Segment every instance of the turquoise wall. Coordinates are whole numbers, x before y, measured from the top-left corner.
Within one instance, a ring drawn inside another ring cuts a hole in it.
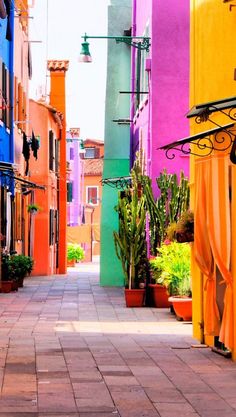
[[[104,153],[104,162],[103,179],[125,176],[129,175],[130,167],[130,125],[119,125],[111,120],[130,117],[130,94],[119,94],[119,91],[130,91],[130,47],[123,43],[118,44],[113,40],[108,40],[107,76],[106,95]],[[100,264],[100,284],[104,286],[121,286],[125,283],[120,261],[116,257],[112,231],[117,230],[118,222],[118,218],[114,208],[117,204],[118,190],[107,185],[103,186],[101,220],[101,241]],[[130,29],[131,23],[131,0],[113,0],[108,8],[108,35],[112,36],[119,35],[123,36],[124,30]]]

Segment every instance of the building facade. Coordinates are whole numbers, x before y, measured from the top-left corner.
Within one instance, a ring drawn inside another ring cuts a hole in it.
[[[108,46],[107,89],[105,129],[105,150],[103,180],[104,185],[102,211],[101,252],[101,285],[123,285],[124,279],[115,251],[113,237],[113,231],[117,229],[118,219],[114,209],[117,203],[118,191],[114,186],[115,181],[121,177],[128,176],[138,151],[142,150],[145,162],[145,172],[151,177],[155,197],[157,194],[157,188],[156,179],[164,168],[170,173],[179,173],[182,169],[188,176],[189,168],[189,156],[181,154],[175,158],[174,163],[167,160],[159,148],[172,139],[188,136],[189,132],[189,125],[185,115],[189,106],[189,41],[190,27],[189,12],[190,8],[188,0],[184,0],[176,7],[174,0],[164,2],[157,0],[134,0],[131,2],[113,1],[108,9],[108,35],[125,35],[150,38],[150,47],[140,49],[133,46],[111,44]],[[115,62],[119,57],[119,65]],[[141,38],[137,43],[143,43]]]
[[[140,0],[133,0],[132,13],[132,35],[137,36],[143,36],[150,37],[150,51],[131,48],[132,62],[131,85],[131,163],[133,162],[136,152],[142,149],[146,163],[146,172],[152,179],[154,195],[157,195],[157,188],[156,179],[164,168],[169,173],[178,173],[182,169],[188,177],[189,171],[189,157],[182,154],[177,155],[174,161],[168,160],[158,148],[164,145],[170,140],[188,136],[189,132],[189,124],[185,116],[189,106],[189,29],[190,25],[189,14],[189,0],[180,1],[177,8],[175,0],[168,0],[164,2],[160,0],[149,0],[144,2]]]
[[[130,167],[130,124],[122,121],[130,118],[130,97],[126,94],[120,94],[119,91],[130,91],[130,67],[131,59],[129,46],[122,44],[116,44],[114,40],[108,41],[107,74],[105,115],[104,158],[103,180],[122,177],[129,175]],[[113,231],[117,229],[118,225],[118,218],[114,208],[117,204],[118,190],[112,187],[108,184],[104,184],[103,189],[102,209],[101,218],[101,247],[100,270],[100,281],[101,285],[123,285],[123,275],[121,265],[116,255],[113,238]],[[125,30],[130,29],[131,23],[131,0],[112,0],[110,6],[108,6],[108,35],[119,35],[123,36]],[[120,120],[120,122],[114,122],[113,120]]]
[[[208,145],[205,149],[192,145],[192,150],[195,155],[191,155],[192,207],[194,211],[195,225],[192,271],[193,299],[193,322],[194,336],[224,353],[230,350],[236,359],[236,338],[235,329],[236,307],[235,299],[236,295],[235,276],[236,265],[235,248],[236,243],[235,236],[236,225],[235,218],[235,181],[236,177],[235,154],[235,107],[236,101],[229,98],[235,98],[235,65],[236,53],[233,42],[235,32],[236,10],[234,1],[222,1],[216,2],[210,0],[203,2],[199,0],[191,2],[191,59],[190,98],[191,109],[188,115],[190,121],[191,131],[193,135],[204,132],[201,144]],[[212,133],[212,129],[218,130]],[[217,54],[215,48],[217,44]]]

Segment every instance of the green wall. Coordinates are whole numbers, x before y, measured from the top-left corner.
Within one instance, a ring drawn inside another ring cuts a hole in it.
[[[129,175],[130,167],[130,125],[119,125],[111,120],[130,117],[130,94],[119,94],[119,91],[130,91],[130,47],[123,43],[118,44],[113,40],[108,40],[108,50],[107,71],[105,129],[104,148],[104,160],[103,179],[125,176]],[[118,218],[114,208],[117,204],[118,190],[107,185],[104,185],[102,193],[101,232],[100,278],[100,284],[104,286],[121,286],[125,283],[120,261],[116,257],[113,237],[113,231],[118,229]],[[108,35],[114,36],[119,35],[123,36],[123,31],[130,28],[131,24],[131,0],[113,0],[108,8]]]

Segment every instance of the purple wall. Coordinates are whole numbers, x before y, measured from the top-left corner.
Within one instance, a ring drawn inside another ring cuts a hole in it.
[[[67,161],[70,165],[70,170],[67,176],[67,180],[73,183],[73,201],[67,204],[67,224],[71,226],[81,225],[82,208],[81,205],[82,204],[81,197],[81,178],[82,174],[81,167],[80,150],[79,137],[72,136],[70,132],[66,132],[67,146]]]
[[[133,151],[138,148],[138,138],[142,129],[143,146],[147,151],[149,162],[147,170],[152,179],[155,188],[155,179],[165,167],[169,173],[179,172],[183,168],[187,176],[189,169],[189,158],[180,154],[176,155],[175,159],[169,160],[165,157],[165,152],[157,149],[161,146],[189,135],[189,123],[185,116],[189,108],[189,26],[190,22],[189,13],[189,0],[181,0],[176,7],[176,0],[133,0],[133,31],[136,31],[136,36],[142,36],[148,21],[151,40],[151,48],[149,56],[151,60],[151,68],[149,82],[149,100],[138,113],[137,121],[131,128],[134,136],[133,145]],[[136,65],[133,61],[132,72]]]

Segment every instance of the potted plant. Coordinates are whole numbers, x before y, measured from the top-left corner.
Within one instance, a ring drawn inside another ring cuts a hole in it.
[[[164,284],[162,276],[163,268],[162,264],[162,260],[160,256],[156,256],[149,260],[151,273],[151,282],[149,285],[150,292],[151,294],[151,298],[154,306],[158,308],[167,308],[171,306],[171,304],[168,299],[169,298],[169,294],[167,286]]]
[[[184,320],[191,320],[192,314],[191,282],[190,275],[190,247],[188,243],[169,242],[169,244],[162,244],[158,251],[157,263],[161,271],[159,281],[161,283],[167,287],[170,296],[168,299],[172,305],[177,317],[180,317]],[[182,311],[183,307],[187,311]]]
[[[67,265],[70,266],[75,266],[75,263],[81,261],[83,258],[84,260],[84,251],[82,247],[78,244],[72,243],[68,243],[67,246]]]
[[[4,251],[1,255],[1,272],[2,270],[1,279],[1,292],[6,293],[7,293],[11,292],[13,284],[13,280],[9,277],[8,266],[9,254],[5,252]]]
[[[118,258],[121,262],[124,274],[125,294],[126,303],[127,307],[138,307],[142,306],[144,302],[145,288],[139,288],[145,286],[145,278],[141,272],[145,266],[146,254],[146,218],[145,199],[144,195],[138,194],[138,190],[136,184],[133,184],[133,188],[119,194],[118,205],[116,208],[119,218],[119,230],[113,232],[116,253]]]
[[[194,215],[192,211],[190,210],[186,210],[188,211],[183,212],[180,217],[176,224],[176,238],[177,242],[181,243],[188,242],[192,242],[194,239]]]
[[[32,214],[34,214],[39,213],[37,212],[41,209],[40,208],[37,204],[33,203],[31,205],[30,203],[27,207],[28,212]]]
[[[19,255],[15,254],[16,255],[10,255],[7,260],[8,277],[12,280],[17,281],[19,287],[23,287],[24,278],[32,272],[34,261],[31,256],[27,256],[20,254]]]

